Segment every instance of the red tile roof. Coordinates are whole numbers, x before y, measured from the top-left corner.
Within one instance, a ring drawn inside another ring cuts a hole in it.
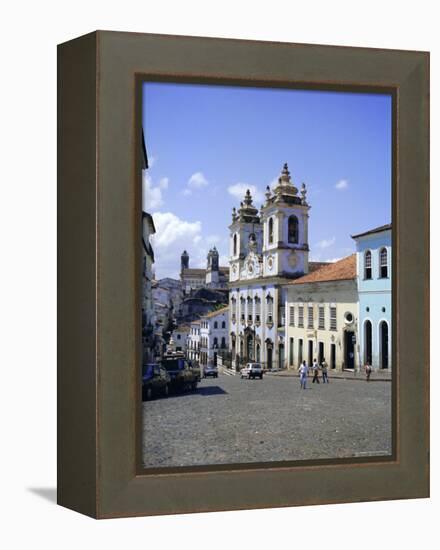
[[[296,285],[306,283],[324,282],[329,281],[356,279],[356,255],[354,254],[335,262],[327,264],[320,268],[289,283]]]

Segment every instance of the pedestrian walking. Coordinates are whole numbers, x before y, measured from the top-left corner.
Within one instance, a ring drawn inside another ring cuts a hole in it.
[[[370,364],[368,362],[365,366],[366,380],[368,382],[370,381],[371,371],[372,373],[372,368]]]
[[[299,369],[300,381],[300,385],[302,389],[306,389],[306,385],[308,373],[308,367],[305,360],[304,360]]]
[[[312,383],[316,383],[315,382],[319,384],[319,366],[317,361],[315,357],[312,367],[313,375]]]
[[[325,358],[324,357],[321,364],[322,378],[323,383],[329,383],[328,376],[328,366],[325,360]]]

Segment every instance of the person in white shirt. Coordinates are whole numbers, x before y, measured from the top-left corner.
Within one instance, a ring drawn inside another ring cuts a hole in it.
[[[306,389],[306,385],[308,373],[308,367],[305,360],[304,360],[299,369],[300,380],[300,384],[302,389]]]

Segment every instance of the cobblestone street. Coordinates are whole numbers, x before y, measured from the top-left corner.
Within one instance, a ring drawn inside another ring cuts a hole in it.
[[[262,380],[241,380],[239,376],[219,375],[218,379],[202,380],[196,392],[143,402],[144,436],[143,457],[144,467],[206,465],[250,462],[331,458],[391,454],[391,382],[368,383],[358,380],[330,379],[330,384],[312,384],[309,377],[307,390],[300,390],[299,378],[268,375]]]

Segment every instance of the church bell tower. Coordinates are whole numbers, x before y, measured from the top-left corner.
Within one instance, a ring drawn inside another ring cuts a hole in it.
[[[266,200],[261,210],[261,220],[263,227],[263,276],[268,277],[275,276],[280,277],[295,278],[308,273],[308,259],[309,255],[308,232],[309,205],[306,198],[307,192],[304,182],[299,193],[292,181],[287,162],[283,167],[276,186],[272,191],[268,186],[265,194]]]
[[[238,212],[234,207],[232,213],[232,222],[229,227],[230,233],[230,281],[235,281],[239,280],[243,262],[249,252],[250,246],[257,251],[261,251],[262,241],[262,234],[263,232],[258,210],[253,204],[252,196],[248,188],[243,200],[240,204]]]
[[[186,250],[184,250],[181,256],[181,273],[183,273],[183,270],[189,268],[189,256]]]
[[[215,246],[209,252],[207,258],[206,284],[219,284],[219,254]]]

